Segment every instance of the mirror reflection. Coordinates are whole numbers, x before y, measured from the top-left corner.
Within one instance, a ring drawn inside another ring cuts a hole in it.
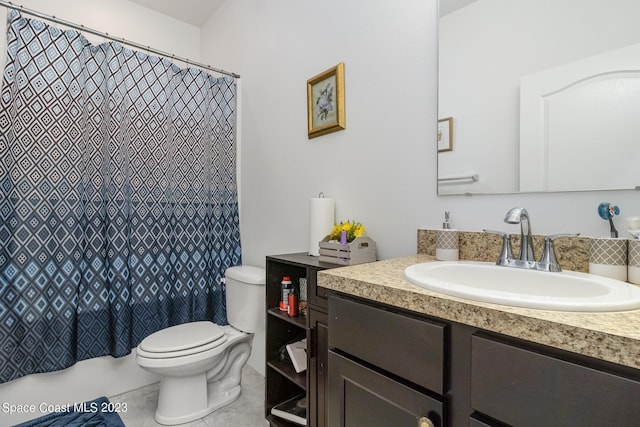
[[[438,194],[493,194],[497,193],[633,189],[640,184],[640,121],[637,114],[640,108],[640,0],[440,0],[439,55]]]

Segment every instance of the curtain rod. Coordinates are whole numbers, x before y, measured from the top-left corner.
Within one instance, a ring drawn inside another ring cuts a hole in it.
[[[192,65],[236,78],[240,78],[240,75],[190,60],[186,58],[182,58],[175,55],[145,46],[138,43],[127,40],[123,38],[118,38],[97,30],[51,16],[45,14],[38,11],[15,5],[11,1],[0,0],[0,6],[20,11],[30,15],[34,16],[78,30],[82,32],[88,33],[127,45],[145,51],[164,57],[183,62],[188,65]]]

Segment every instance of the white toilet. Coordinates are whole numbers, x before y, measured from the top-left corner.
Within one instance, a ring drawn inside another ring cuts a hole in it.
[[[168,425],[180,424],[198,419],[231,402],[239,397],[241,389],[240,382],[242,369],[250,355],[252,333],[256,332],[263,318],[265,269],[248,266],[237,266],[225,270],[228,326],[220,326],[208,321],[201,321],[177,325],[159,331],[145,338],[136,349],[136,361],[140,367],[161,376],[161,381],[155,418],[158,423]]]

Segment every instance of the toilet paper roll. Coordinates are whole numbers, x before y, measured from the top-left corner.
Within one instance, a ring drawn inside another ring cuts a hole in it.
[[[309,255],[315,256],[319,256],[319,247],[318,242],[320,241],[330,233],[334,225],[335,216],[334,215],[335,203],[334,199],[328,198],[320,197],[310,199],[310,219],[309,248]]]

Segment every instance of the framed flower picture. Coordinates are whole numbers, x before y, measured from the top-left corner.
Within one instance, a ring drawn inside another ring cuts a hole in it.
[[[347,128],[346,127],[344,91],[344,63],[341,63],[313,77],[307,81],[308,115],[308,139]]]
[[[438,120],[437,133],[437,142],[438,152],[444,152],[453,150],[453,120],[452,116],[447,118],[441,119]]]

